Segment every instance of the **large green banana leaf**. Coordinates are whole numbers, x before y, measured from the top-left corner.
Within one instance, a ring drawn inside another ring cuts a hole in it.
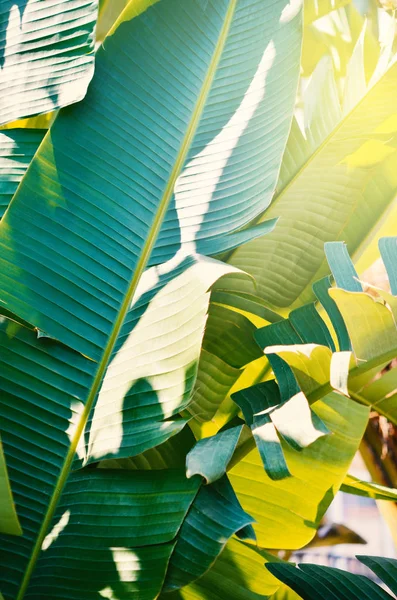
[[[178,253],[178,248],[219,252],[273,227],[274,222],[252,233],[238,232],[269,204],[290,124],[299,64],[302,13],[284,0],[271,4],[244,0],[208,2],[163,0],[135,19],[128,6],[97,56],[97,70],[85,102],[61,111],[21,183],[2,224],[2,300],[4,308],[33,325],[36,330],[25,329],[13,321],[3,320],[2,340],[7,350],[3,372],[2,433],[17,506],[25,534],[20,545],[2,539],[2,564],[7,567],[3,590],[7,599],[62,593],[51,575],[62,578],[57,569],[47,569],[69,545],[65,515],[55,515],[57,506],[76,515],[83,511],[93,520],[102,503],[82,498],[80,505],[72,492],[76,476],[69,473],[86,462],[136,455],[176,434],[185,422],[174,416],[188,404],[196,372],[211,284],[230,268],[219,263]],[[108,548],[120,546],[112,531],[107,539],[99,537],[111,585],[115,584],[115,572],[108,562]],[[153,262],[170,261],[143,274],[162,227]],[[111,477],[94,474],[102,491],[110,489]],[[57,542],[44,551],[48,534],[55,528]],[[88,593],[77,576],[75,594]],[[20,470],[23,460],[29,465],[27,472]],[[134,569],[130,567],[129,582],[134,581]],[[91,560],[87,547],[80,550]],[[126,547],[137,543],[126,539]],[[128,562],[128,552],[120,557]]]
[[[287,147],[286,159],[290,164],[282,169],[283,181],[271,206],[265,213],[265,218],[280,217],[279,225],[272,234],[249,243],[235,251],[229,260],[232,264],[254,275],[258,285],[258,293],[270,305],[279,309],[301,304],[312,299],[312,283],[328,271],[323,253],[324,242],[340,239],[345,241],[355,261],[376,233],[382,221],[393,208],[397,189],[396,115],[395,100],[397,89],[397,66],[393,64],[345,117],[328,110],[329,104],[322,101],[322,94],[329,94],[331,84],[323,64],[319,69],[324,81],[317,91],[312,90],[317,112],[307,124],[306,140],[295,123]],[[247,284],[238,283],[235,289],[247,288]],[[335,92],[330,106],[335,106]]]
[[[243,507],[257,521],[253,524],[259,547],[297,549],[306,544],[313,538],[322,517],[342,483],[351,461],[357,450],[368,420],[369,409],[335,393],[327,396],[323,401],[316,403],[314,410],[332,434],[322,437],[312,444],[299,452],[282,441],[284,455],[292,477],[278,481],[272,480],[265,472],[259,452],[255,449],[229,471],[230,480]]]
[[[208,289],[218,277],[228,272],[230,267],[209,258],[196,257],[149,269],[141,280],[134,305],[129,312],[119,336],[98,397],[95,387],[97,363],[34,330],[30,330],[11,320],[4,319],[1,326],[2,360],[0,382],[1,391],[0,420],[6,458],[18,513],[24,533],[20,543],[14,543],[4,536],[1,540],[1,569],[8,575],[1,589],[7,598],[22,598],[40,557],[42,545],[54,525],[53,518],[59,496],[68,511],[62,491],[65,486],[68,494],[71,469],[75,470],[84,462],[133,456],[163,442],[182,428],[186,421],[175,415],[188,405],[194,383],[206,318],[209,299]],[[86,509],[93,520],[98,516],[98,509],[88,503]],[[105,537],[98,545],[106,549]],[[89,555],[89,544],[85,551]]]
[[[152,262],[164,262],[182,246],[208,254],[233,247],[247,238],[247,232],[235,233],[265,209],[271,199],[290,123],[299,66],[301,16],[298,4],[293,11],[286,0],[271,3],[236,0],[209,2],[162,0],[131,21],[128,7],[96,56],[96,72],[85,101],[62,111],[44,140],[2,223],[2,299],[22,318],[92,358],[100,360],[109,339],[113,340],[144,268],[154,248]],[[51,253],[51,260],[43,261],[36,255],[44,250]],[[62,248],[54,248],[54,239],[62,238]],[[251,234],[260,234],[261,226]]]
[[[25,597],[51,599],[68,597],[76,600],[99,597],[107,590],[123,598],[134,597],[155,598],[161,589],[169,560],[175,546],[176,535],[195,497],[200,481],[186,480],[183,470],[137,471],[119,470],[96,470],[88,469],[73,474],[58,505],[53,524],[43,542],[42,550]],[[4,586],[5,598],[11,592]],[[10,567],[5,576],[9,577]]]
[[[0,46],[0,124],[29,116],[47,112],[80,100],[84,97],[94,70],[94,56],[95,30],[98,4],[97,0],[67,0],[45,3],[41,0],[2,0],[0,8],[0,23],[1,27]]]
[[[279,69],[294,68],[297,77],[299,58],[300,14],[286,10],[286,1],[270,7],[256,2],[188,3],[167,0],[130,23],[128,11],[98,56],[98,71],[85,104],[62,112],[42,145],[22,183],[2,226],[5,308],[19,314],[29,311],[28,321],[40,329],[40,342],[31,331],[13,331],[17,324],[5,321],[5,342],[17,345],[15,363],[6,370],[5,388],[10,405],[20,393],[28,404],[21,426],[26,434],[13,435],[10,414],[8,418],[8,456],[17,456],[34,432],[34,447],[23,450],[27,460],[35,463],[29,471],[29,487],[15,464],[10,466],[19,489],[21,516],[28,524],[21,548],[4,542],[9,550],[4,560],[15,566],[7,570],[6,592],[22,599],[27,590],[45,538],[50,528],[59,495],[67,481],[76,449],[81,461],[132,455],[160,442],[179,430],[184,422],[162,420],[182,410],[195,376],[195,354],[199,349],[205,320],[206,300],[193,288],[180,299],[190,316],[175,311],[175,301],[185,287],[177,276],[187,265],[178,256],[174,263],[148,272],[141,293],[136,289],[164,219],[164,232],[159,252],[161,260],[177,251],[181,240],[189,244],[206,215],[207,251],[225,249],[245,239],[246,233],[221,237],[246,224],[269,202],[289,125],[295,89],[288,87],[285,106],[277,98],[290,80],[278,77]],[[275,145],[261,142],[262,158],[270,167],[265,181],[260,161],[242,180],[252,182],[249,198],[240,193],[239,169],[250,157],[245,145],[252,139],[252,156],[258,152],[254,133],[265,124],[264,134],[273,130]],[[54,419],[60,438],[55,440],[54,463],[42,459],[48,445],[47,426]],[[61,347],[44,335],[59,338],[99,362],[95,363]],[[31,224],[20,222],[24,243],[19,245],[15,217],[20,209]],[[204,276],[193,279],[208,290],[214,272],[206,264]],[[101,396],[89,420],[87,446],[82,443],[82,434],[101,384]],[[185,180],[179,179],[179,193],[166,216],[176,182],[186,159]],[[163,20],[168,23],[167,51],[160,47],[156,28],[164,32]],[[5,290],[12,278],[25,298],[10,297]],[[170,315],[162,327],[167,344],[160,341],[157,311],[163,317],[168,308]],[[229,197],[239,198],[232,213],[224,207],[226,188]],[[27,501],[26,489],[36,490],[38,507]],[[174,59],[181,51],[180,34],[185,40],[184,65]],[[26,372],[27,354],[33,374],[23,382],[20,372]],[[196,200],[196,208],[186,211],[187,193]],[[25,281],[18,267],[17,254],[27,268]],[[137,358],[139,367],[132,379],[128,368]],[[202,198],[201,190],[208,182],[214,190]],[[42,412],[30,411],[39,397]],[[116,127],[113,117],[116,102],[120,119]],[[124,320],[135,293],[135,308]],[[57,395],[47,382],[55,376]],[[116,64],[124,56],[122,76]],[[236,53],[244,57],[242,65],[234,60]],[[206,156],[211,156],[212,171],[207,169]],[[212,213],[204,210],[215,197]],[[28,260],[24,250],[25,241],[30,246]],[[53,358],[52,351],[61,352],[62,359]],[[248,199],[254,213],[247,215]],[[153,432],[153,421],[162,426]],[[203,158],[205,171],[198,166]],[[223,216],[218,226],[219,208]],[[233,71],[227,66],[233,58]]]

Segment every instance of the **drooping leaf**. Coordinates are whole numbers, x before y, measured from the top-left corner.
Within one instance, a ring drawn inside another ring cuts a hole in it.
[[[324,244],[324,247],[326,258],[336,283],[338,287],[351,292],[359,292],[363,291],[362,286],[358,278],[358,276],[351,259],[346,244],[343,242],[329,242]]]
[[[305,600],[316,600],[320,597],[325,600],[389,600],[393,597],[371,580],[361,575],[356,575],[335,568],[317,565],[302,564],[297,568],[291,564],[270,563],[265,566],[270,572],[293,589]]]
[[[232,395],[233,399],[239,406],[243,412],[245,420],[251,429],[266,472],[271,479],[276,480],[291,476],[286,461],[281,443],[282,438],[293,448],[299,451],[308,446],[324,435],[329,433],[328,429],[317,415],[310,408],[308,402],[303,393],[299,393],[286,402],[281,403],[279,389],[273,380],[240,391]]]
[[[252,433],[264,467],[267,474],[272,480],[278,480],[286,478],[290,476],[290,474],[276,428],[270,417],[268,410],[280,404],[280,394],[279,389],[274,380],[243,389],[232,395],[233,399],[242,411],[247,424],[251,427]]]
[[[314,303],[310,303],[292,311],[289,315],[289,321],[301,338],[306,343],[313,343],[327,346],[333,351],[335,351],[335,346],[331,335],[326,325],[316,309]]]
[[[347,351],[351,350],[351,346],[349,336],[341,314],[336,304],[329,294],[328,292],[331,287],[330,277],[325,277],[313,284],[313,291],[327,313],[337,336],[340,351]]]
[[[283,344],[300,344],[302,340],[296,331],[288,320],[285,319],[270,326],[258,329],[255,334],[255,338],[260,347],[263,349],[269,346],[273,346],[280,343],[281,339]],[[300,391],[295,377],[292,371],[285,361],[275,354],[269,353],[267,355],[277,379],[282,400],[287,400]]]
[[[351,494],[372,498],[379,500],[390,500],[396,502],[397,500],[397,490],[371,482],[361,480],[351,475],[347,475],[341,487],[341,491]]]
[[[60,107],[79,101],[83,98],[94,71],[94,53],[95,31],[98,4],[97,0],[85,0],[81,2],[70,0],[43,5],[42,0],[25,0],[16,3],[12,0],[5,0],[1,3],[0,16],[2,33],[0,41],[0,124],[29,116],[48,112]]]
[[[292,477],[281,481],[272,481],[265,473],[259,453],[254,450],[229,471],[230,480],[244,509],[256,520],[254,527],[259,546],[269,548],[277,548],[294,549],[302,547],[312,539],[323,515],[341,485],[361,440],[368,419],[369,409],[337,394],[330,394],[322,402],[317,402],[313,408],[332,435],[323,436],[311,445],[298,452],[282,441],[283,449]]]
[[[299,451],[309,446],[320,438],[330,433],[327,427],[318,416],[310,407],[304,394],[301,392],[289,400],[281,404],[269,412],[269,415],[278,432],[282,437],[290,446]]]
[[[243,424],[220,432],[213,436],[200,440],[188,454],[186,460],[186,469],[187,477],[191,477],[195,475],[201,475],[207,483],[212,483],[218,480],[226,473],[228,465],[238,444],[243,428]]]
[[[267,559],[253,546],[244,544],[237,540],[232,538],[228,543],[212,567],[203,577],[177,592],[160,595],[160,600],[223,600],[228,597],[237,600],[266,600],[280,585],[276,578],[264,569],[264,563],[271,559],[271,554]]]
[[[243,511],[226,476],[207,486],[202,486],[193,502],[180,530],[175,548],[172,554],[164,586],[164,591],[171,591],[181,588],[202,576],[213,564],[233,534],[251,524],[253,520],[248,514]]]
[[[324,386],[330,382],[331,365],[332,351],[327,347],[314,344],[297,344],[289,346],[271,346],[266,349],[264,353],[275,354],[283,360],[292,370],[301,389],[309,398]]]
[[[389,588],[394,594],[397,594],[397,562],[395,559],[384,557],[362,556],[357,556],[358,560],[364,564],[374,572]]]

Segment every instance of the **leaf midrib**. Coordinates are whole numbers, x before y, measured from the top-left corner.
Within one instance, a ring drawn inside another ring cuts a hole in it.
[[[224,21],[199,95],[179,151],[155,216],[131,280],[97,369],[85,406],[74,434],[56,485],[45,515],[24,574],[16,600],[22,600],[28,587],[31,577],[40,554],[42,545],[55,512],[60,497],[70,472],[77,446],[85,428],[86,423],[98,392],[120,331],[141,277],[146,267],[160,230],[173,194],[175,183],[181,172],[201,119],[204,109],[226,42],[235,12],[238,0],[229,0],[229,5],[226,11]],[[122,22],[122,14],[118,22]]]

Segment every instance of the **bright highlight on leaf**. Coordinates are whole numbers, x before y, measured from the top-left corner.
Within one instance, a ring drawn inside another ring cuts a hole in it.
[[[311,565],[296,567],[285,560],[293,551],[330,544],[365,542],[348,524],[325,521],[325,514],[339,491],[377,500],[388,520],[396,519],[395,427],[397,420],[397,246],[395,233],[397,218],[396,15],[345,0],[6,0],[0,5],[0,599],[2,600],[290,600],[325,598],[355,600],[390,598],[389,592],[362,577]],[[361,559],[395,593],[397,568],[394,560],[370,557]],[[356,452],[360,452],[374,480],[369,482],[348,475]],[[378,242],[384,276],[382,283],[362,271],[374,261]]]

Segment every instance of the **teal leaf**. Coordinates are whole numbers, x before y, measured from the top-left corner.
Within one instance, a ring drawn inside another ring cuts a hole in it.
[[[206,483],[212,483],[219,479],[225,474],[241,435],[243,428],[242,424],[239,426],[230,428],[215,435],[201,440],[194,446],[187,456],[186,463],[187,477],[189,478],[195,475],[200,475],[205,479]]]
[[[2,217],[10,202],[35,153],[45,134],[44,130],[23,128],[19,129],[9,129],[4,131],[0,131],[0,218]]]
[[[354,292],[363,292],[362,287],[348,251],[347,246],[344,242],[327,242],[324,246],[326,257],[337,286],[347,291]]]
[[[329,331],[325,323],[317,311],[314,303],[310,303],[292,311],[289,315],[288,319],[304,343],[312,343],[327,346],[334,352],[335,350],[335,346]]]
[[[372,570],[390,589],[395,594],[397,594],[397,560],[391,558],[385,557],[361,556],[357,556],[358,560]]]
[[[260,347],[265,350],[267,346],[272,346],[281,344],[286,345],[303,343],[301,338],[287,319],[282,320],[265,327],[261,328],[256,331],[255,338]],[[287,400],[300,391],[295,377],[292,371],[285,361],[275,354],[267,354],[268,358],[278,382],[282,401]]]
[[[337,336],[339,348],[340,351],[347,351],[351,350],[351,346],[349,337],[346,326],[337,305],[327,291],[332,287],[328,276],[321,279],[313,284],[313,291],[327,313]]]
[[[361,575],[356,575],[334,568],[316,565],[302,564],[297,568],[291,564],[269,563],[265,566],[270,572],[293,589],[305,600],[316,600],[320,597],[324,600],[390,600],[392,597],[388,593],[378,586],[371,580]]]
[[[379,248],[384,264],[386,268],[392,294],[397,296],[397,270],[396,266],[397,250],[397,240],[395,236],[391,237],[384,237],[379,240]]]
[[[292,11],[288,0],[265,3],[255,0],[161,0],[134,19],[126,10],[95,56],[95,73],[84,102],[62,109],[36,155],[1,226],[3,245],[0,265],[2,298],[22,319],[94,360],[100,360],[110,337],[120,327],[145,266],[170,260],[182,246],[187,253],[201,252],[202,245],[209,254],[220,249],[217,241],[244,229],[270,205],[291,121],[299,70],[302,16],[299,4]]]
[[[253,520],[248,514],[244,512],[226,476],[225,476],[214,483],[201,487],[182,525],[174,551],[171,557],[164,588],[167,591],[175,590],[188,584],[200,577],[211,567],[233,534],[251,524]]]

